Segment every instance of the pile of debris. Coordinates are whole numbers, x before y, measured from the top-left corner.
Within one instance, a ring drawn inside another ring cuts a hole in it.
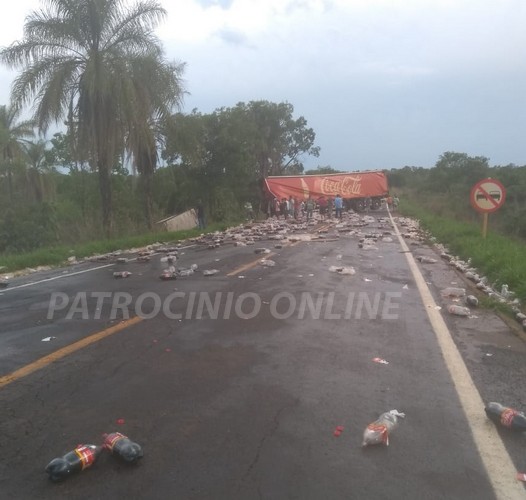
[[[439,253],[441,258],[458,271],[462,273],[467,280],[472,282],[478,290],[493,299],[510,306],[514,313],[516,319],[526,332],[526,315],[520,309],[521,303],[509,289],[507,284],[500,285],[497,283],[490,284],[488,278],[480,274],[476,268],[472,266],[471,259],[464,261],[457,256],[453,256],[443,244],[436,243],[436,239],[430,236],[427,232],[422,230],[419,226],[418,221],[400,218],[397,223],[407,230],[402,234],[405,238],[409,238],[416,242],[429,241],[434,243],[435,248]],[[475,305],[479,303],[474,295],[466,295],[466,305]],[[420,257],[421,262],[427,261],[430,264],[432,259],[426,257]]]

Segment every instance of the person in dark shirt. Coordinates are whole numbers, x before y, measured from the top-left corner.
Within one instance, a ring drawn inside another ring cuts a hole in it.
[[[325,219],[325,215],[326,217],[328,203],[326,198],[323,195],[319,197],[317,201],[319,208],[320,215],[322,219]]]

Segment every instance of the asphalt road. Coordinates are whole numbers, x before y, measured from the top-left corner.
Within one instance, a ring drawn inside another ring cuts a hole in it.
[[[0,498],[13,499],[317,499],[526,498],[526,491],[515,478],[517,471],[526,472],[526,436],[498,430],[498,434],[513,462],[501,473],[500,455],[485,452],[478,439],[496,434],[480,406],[481,422],[475,423],[463,408],[464,380],[455,380],[432,323],[399,240],[376,242],[376,249],[358,248],[359,236],[330,226],[327,241],[299,241],[275,250],[276,241],[260,241],[253,246],[235,247],[229,243],[211,250],[198,245],[179,250],[179,266],[198,265],[197,273],[170,282],[158,279],[164,266],[158,254],[148,263],[87,263],[15,279],[0,294],[0,468]],[[526,409],[526,346],[496,315],[479,309],[472,318],[449,317],[439,291],[446,286],[466,286],[457,272],[440,259],[437,263],[418,265],[482,400],[500,402]],[[103,432],[120,431],[142,445],[145,458],[131,467],[104,452],[94,466],[61,483],[51,483],[44,472],[45,464],[82,443],[101,444]],[[363,429],[381,414],[394,408],[407,414],[390,436],[390,446],[361,447]],[[254,248],[269,247],[275,267],[260,266]],[[392,226],[376,221],[358,229],[366,233],[392,233]],[[431,248],[416,243],[409,246],[414,255],[436,256]],[[357,274],[343,275],[329,271],[330,266],[352,266]],[[114,270],[131,270],[129,279],[113,279]],[[496,476],[505,486],[496,494],[492,486]],[[201,270],[216,268],[220,273],[206,278]],[[340,436],[333,435],[336,426],[344,426]]]

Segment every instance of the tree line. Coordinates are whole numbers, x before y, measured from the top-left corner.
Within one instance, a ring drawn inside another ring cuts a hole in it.
[[[140,233],[152,228],[156,220],[194,208],[201,199],[209,218],[216,221],[234,221],[242,211],[243,204],[249,201],[256,207],[262,205],[262,181],[265,176],[300,173],[304,170],[300,159],[303,154],[319,154],[313,143],[315,136],[302,117],[294,119],[292,104],[254,101],[204,114],[194,111],[188,115],[177,113],[162,132],[163,144],[158,151],[158,164],[150,172],[136,172],[125,153],[115,159],[110,174],[112,201],[112,235],[119,236]],[[2,117],[13,114],[11,108],[0,105],[0,133],[10,139],[0,142],[4,155],[0,163],[0,252],[18,252],[59,243],[70,243],[101,238],[106,234],[102,222],[104,215],[100,192],[100,174],[86,161],[76,155],[76,139],[69,131],[55,133],[50,141],[30,140],[32,130],[30,122],[5,121]]]
[[[12,86],[11,101],[0,108],[0,252],[21,252],[48,245],[139,233],[152,228],[156,220],[195,207],[201,199],[210,218],[220,221],[236,220],[245,202],[250,201],[254,207],[262,206],[262,180],[269,175],[298,174],[304,172],[302,158],[307,155],[319,157],[315,133],[303,116],[295,117],[293,105],[286,102],[250,101],[202,115],[197,109],[188,114],[181,112],[187,90],[184,80],[185,63],[168,61],[154,29],[167,14],[156,0],[140,1],[128,8],[119,0],[50,0],[26,19],[23,39],[0,50],[0,62],[19,72]],[[440,214],[474,220],[478,217],[468,202],[472,184],[485,177],[496,177],[508,188],[507,203],[491,218],[501,231],[514,236],[526,238],[526,168],[513,165],[490,167],[488,158],[446,151],[432,168],[406,167],[387,171],[392,191],[410,198]],[[63,128],[48,141],[42,138],[55,123]],[[307,173],[336,172],[329,165]],[[29,120],[22,117],[30,105],[35,112]]]
[[[314,132],[303,117],[294,118],[292,104],[261,101],[242,103],[207,114],[181,112],[185,94],[184,63],[168,61],[154,29],[167,14],[157,1],[141,1],[128,8],[119,0],[50,0],[26,19],[23,38],[0,51],[0,62],[19,72],[12,86],[11,102],[0,107],[0,252],[18,252],[59,242],[64,243],[151,229],[155,219],[193,207],[201,197],[211,217],[220,220],[236,215],[244,201],[257,202],[258,187],[265,175],[302,172],[301,156],[305,154],[318,155]],[[48,142],[41,139],[54,123],[65,127]],[[21,119],[28,105],[35,111],[30,120]]]

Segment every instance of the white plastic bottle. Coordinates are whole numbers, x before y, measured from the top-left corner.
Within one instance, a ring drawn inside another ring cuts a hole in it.
[[[398,418],[405,418],[405,414],[400,412],[397,410],[391,410],[384,413],[374,422],[368,425],[364,432],[362,446],[364,447],[369,445],[382,444],[389,445],[389,435],[398,425]]]

